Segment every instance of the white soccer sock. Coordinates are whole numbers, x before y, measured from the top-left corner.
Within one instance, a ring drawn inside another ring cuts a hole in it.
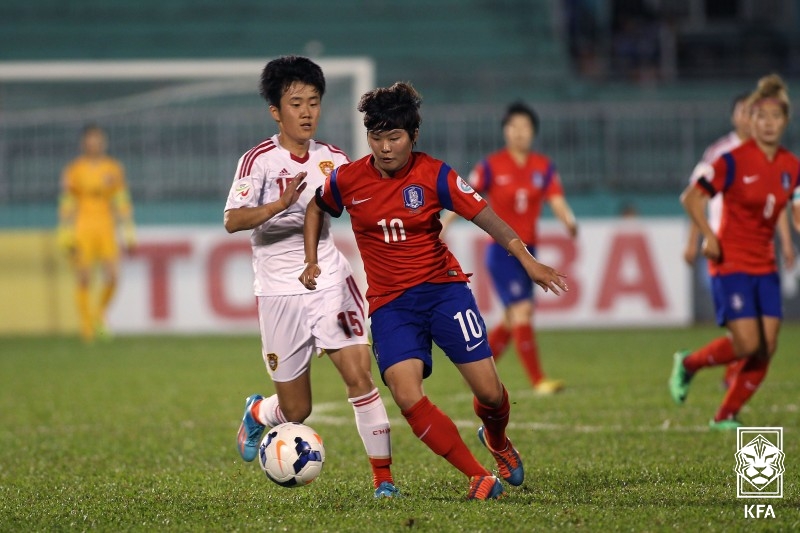
[[[376,387],[368,394],[358,397],[347,399],[353,406],[357,428],[368,456],[372,458],[391,458],[391,450],[390,427],[388,416],[379,392]]]
[[[258,406],[258,421],[271,428],[283,423],[287,422],[285,417],[280,408],[278,401],[277,393],[263,399]]]

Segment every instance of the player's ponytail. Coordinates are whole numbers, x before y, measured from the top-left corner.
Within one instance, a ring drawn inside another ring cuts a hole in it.
[[[782,108],[787,118],[790,116],[791,109],[791,105],[788,94],[788,87],[782,78],[777,74],[772,73],[759,79],[757,87],[748,99],[748,103],[754,110],[763,100],[771,100],[777,102]]]

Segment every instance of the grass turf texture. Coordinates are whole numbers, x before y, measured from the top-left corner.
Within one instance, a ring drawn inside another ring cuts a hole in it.
[[[666,385],[674,349],[698,347],[722,332],[716,328],[610,331],[551,331],[538,334],[545,368],[551,376],[567,380],[568,390],[553,397],[533,395],[515,356],[508,352],[498,365],[512,398],[512,424],[508,431],[526,463],[526,482],[500,501],[466,502],[467,480],[414,437],[383,387],[393,431],[395,480],[406,497],[390,501],[373,499],[369,469],[341,383],[329,360],[313,361],[315,412],[308,421],[325,438],[327,461],[321,477],[307,488],[282,489],[267,480],[256,463],[241,462],[234,441],[246,394],[271,391],[256,337],[125,337],[87,347],[72,338],[0,338],[0,531],[72,530],[281,531],[525,531],[557,529],[652,531],[679,529],[716,531],[797,530],[800,526],[800,418],[798,393],[800,325],[785,325],[780,348],[763,386],[740,416],[747,426],[784,426],[784,499],[745,500],[736,498],[735,433],[711,433],[706,426],[722,397],[720,368],[697,374],[685,406],[672,405]],[[479,423],[472,410],[471,397],[453,366],[438,354],[433,376],[425,381],[426,394],[456,421],[466,442],[485,465],[494,466],[474,434]],[[772,504],[776,518],[745,519],[744,504]]]

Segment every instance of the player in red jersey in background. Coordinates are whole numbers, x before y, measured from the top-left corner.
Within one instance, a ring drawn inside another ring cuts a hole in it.
[[[532,151],[532,146],[539,129],[539,118],[535,111],[523,103],[517,102],[508,107],[501,123],[506,147],[489,155],[473,169],[469,180],[472,187],[486,196],[496,213],[519,235],[531,254],[535,256],[538,237],[537,225],[544,202],[548,202],[554,214],[565,226],[571,237],[576,237],[578,228],[574,215],[565,198],[559,174],[551,160],[543,154]],[[538,347],[533,326],[534,300],[533,284],[518,260],[511,256],[495,241],[488,246],[486,257],[487,267],[498,295],[504,306],[504,320],[489,332],[488,340],[496,361],[503,353],[512,339],[524,368],[536,391],[545,395],[563,390],[564,381],[546,379],[540,363]]]
[[[748,106],[749,93],[744,93],[736,96],[733,101],[730,119],[734,129],[716,140],[704,151],[701,159],[694,168],[690,177],[690,183],[694,183],[712,170],[711,165],[724,154],[733,150],[738,147],[751,136],[750,113]],[[699,246],[701,242],[699,228],[692,222],[683,256],[684,260],[690,267],[694,267],[697,261]],[[787,211],[785,209],[778,220],[777,229],[784,257],[790,257],[793,253],[793,247]],[[722,214],[722,193],[718,193],[707,200],[707,215],[710,228],[716,234],[720,226]],[[723,387],[727,389],[733,378],[745,361],[737,359],[727,365],[723,382]],[[729,335],[727,341],[720,340],[719,349],[726,351],[732,350],[732,341]],[[706,286],[710,286],[710,275],[706,266],[704,279]]]
[[[748,101],[751,111],[752,139],[716,160],[708,173],[686,188],[681,198],[687,212],[704,237],[702,250],[709,262],[718,323],[725,326],[731,335],[730,340],[724,336],[693,352],[682,351],[675,354],[673,370],[669,382],[671,396],[679,405],[685,401],[691,379],[700,368],[729,363],[737,359],[746,360],[734,377],[719,409],[710,423],[711,429],[734,429],[742,425],[737,419],[738,412],[763,382],[771,357],[775,354],[782,317],[780,283],[773,240],[778,219],[787,205],[792,205],[795,225],[800,225],[800,160],[779,144],[790,117],[790,104],[785,83],[778,75],[770,75],[761,79]],[[721,224],[717,234],[712,230],[705,215],[706,198],[723,192],[723,208]],[[786,263],[794,262],[793,250],[784,250]]]
[[[306,268],[300,279],[307,288],[314,289],[322,269],[317,264],[317,248],[324,211],[338,218],[347,209],[366,272],[374,353],[382,376],[412,430],[434,453],[442,456],[471,480],[467,499],[495,499],[505,494],[501,482],[480,464],[463,441],[453,421],[429,400],[423,390],[423,380],[432,373],[432,342],[436,343],[456,366],[474,394],[473,408],[483,424],[478,430],[478,439],[488,448],[497,463],[501,477],[516,487],[524,481],[522,460],[506,435],[510,409],[508,394],[498,376],[475,299],[467,285],[468,277],[440,237],[439,212],[444,208],[456,212],[482,228],[519,260],[530,277],[545,290],[567,290],[561,274],[534,259],[518,236],[455,171],[445,163],[413,149],[419,135],[421,97],[411,85],[398,82],[391,87],[376,89],[362,96],[358,108],[363,113],[371,155],[334,170],[307,208],[305,224]]]

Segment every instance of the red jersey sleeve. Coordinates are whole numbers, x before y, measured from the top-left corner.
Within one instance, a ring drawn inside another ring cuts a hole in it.
[[[451,168],[447,164],[442,163],[437,180],[437,191],[440,202],[444,208],[455,212],[466,219],[470,220],[486,207],[487,203],[480,194],[473,189],[473,187],[462,178]]]
[[[724,154],[714,161],[711,167],[713,171],[710,175],[701,175],[694,185],[705,191],[709,196],[713,196],[720,192],[724,192],[733,183],[735,172],[735,163],[732,155],[729,152]]]
[[[324,184],[316,189],[315,196],[315,200],[318,206],[325,212],[336,218],[340,217],[344,209],[341,193],[338,186],[337,180],[339,171],[341,167],[336,167],[326,179]]]
[[[548,199],[554,196],[563,196],[564,192],[559,173],[554,164],[550,163],[549,162],[545,176],[545,185],[544,198]]]
[[[477,191],[484,194],[488,189],[491,176],[491,168],[488,160],[484,159],[473,168],[469,176],[469,184]]]

